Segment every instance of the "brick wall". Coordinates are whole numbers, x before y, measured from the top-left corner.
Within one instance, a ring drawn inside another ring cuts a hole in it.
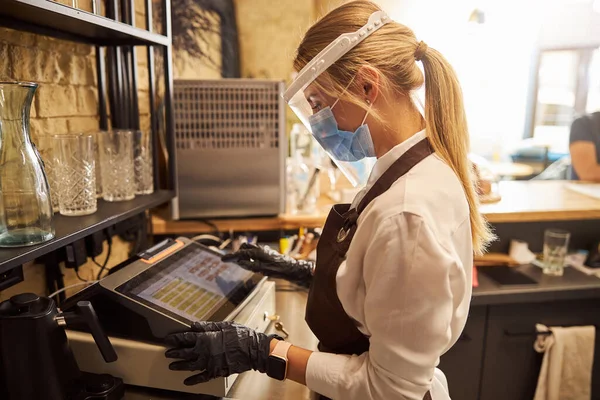
[[[33,81],[40,84],[32,108],[31,132],[33,137],[44,135],[78,132],[98,129],[98,112],[95,59],[92,47],[16,31],[0,27],[0,80],[9,80]]]

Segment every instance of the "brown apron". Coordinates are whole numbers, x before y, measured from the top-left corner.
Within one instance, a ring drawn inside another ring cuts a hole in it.
[[[338,354],[359,355],[369,350],[370,343],[368,338],[359,331],[354,320],[346,314],[337,295],[336,282],[337,272],[341,264],[346,258],[346,254],[357,228],[356,222],[359,216],[371,201],[389,189],[398,179],[404,175],[413,167],[433,152],[428,140],[424,139],[411,148],[392,164],[386,172],[380,177],[366,194],[355,209],[350,209],[350,204],[336,204],[328,215],[322,234],[317,247],[317,261],[315,271],[308,298],[306,313],[306,322],[319,340],[319,351]],[[431,399],[429,391],[423,399]]]

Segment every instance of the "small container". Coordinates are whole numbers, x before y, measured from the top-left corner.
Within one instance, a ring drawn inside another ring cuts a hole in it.
[[[293,157],[299,150],[301,152],[302,156],[306,158],[311,157],[311,154],[314,148],[319,146],[315,146],[314,140],[310,132],[305,128],[303,124],[297,123],[294,124],[290,133],[290,153]]]
[[[133,151],[133,132],[128,130],[116,130],[112,131],[99,133],[99,145],[102,183],[103,199],[110,202],[123,201],[132,200],[135,196],[134,162]]]
[[[315,194],[316,184],[309,185],[311,178],[311,172],[309,166],[305,163],[301,151],[297,150],[293,158],[288,159],[288,164],[286,168],[288,176],[287,186],[288,204],[289,208],[288,212],[292,214],[311,214],[315,212],[316,200]]]
[[[93,136],[89,134],[63,134],[54,136],[54,143],[59,200],[59,210],[61,215],[70,216],[79,216],[92,214],[97,210],[96,181],[95,160],[93,142]]]
[[[564,264],[567,253],[570,236],[569,232],[563,230],[553,229],[549,229],[544,232],[543,259],[543,270],[544,274],[554,276],[562,276],[564,272]]]
[[[494,203],[501,200],[499,176],[493,172],[490,162],[480,156],[470,153],[469,158],[471,162],[475,180],[475,188],[479,198],[479,200],[482,204],[489,203]]]
[[[152,144],[150,132],[138,130],[133,133],[134,147],[134,170],[136,190],[135,193],[139,195],[144,195],[153,193],[154,189],[153,180],[153,163]]]

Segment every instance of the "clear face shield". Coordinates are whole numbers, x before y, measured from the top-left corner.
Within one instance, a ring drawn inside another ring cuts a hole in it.
[[[284,94],[284,98],[292,110],[341,171],[354,186],[361,186],[365,184],[375,161],[372,157],[363,158],[357,161],[347,161],[323,142],[329,139],[314,131],[313,127],[317,120],[332,113],[329,107],[318,112],[314,111],[305,95],[306,88],[316,80],[318,76],[364,39],[390,21],[388,16],[381,10],[371,15],[367,24],[357,31],[341,35],[324,49],[303,68]]]

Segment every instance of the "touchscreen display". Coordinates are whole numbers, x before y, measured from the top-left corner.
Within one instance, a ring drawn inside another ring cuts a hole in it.
[[[137,298],[190,321],[210,319],[225,303],[240,303],[256,284],[253,280],[254,274],[241,268],[234,264],[222,262],[219,255],[197,244],[192,244],[175,253],[142,273],[116,290],[120,292]]]

